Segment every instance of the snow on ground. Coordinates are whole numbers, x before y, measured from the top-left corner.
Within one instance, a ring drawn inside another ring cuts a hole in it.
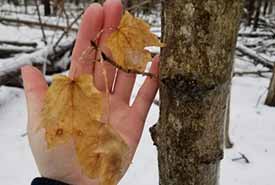
[[[245,76],[241,77],[234,77],[232,89],[231,124],[231,133],[234,144],[234,148],[229,150],[225,150],[225,157],[222,163],[220,184],[225,185],[274,185],[275,163],[275,108],[271,108],[264,105],[264,102],[267,91],[269,80],[268,78],[261,78],[254,76]],[[26,131],[27,115],[25,98],[23,90],[15,88],[0,87],[0,184],[11,185],[19,184],[22,185],[29,185],[32,179],[39,175],[34,162],[28,143],[27,138],[24,134]],[[157,152],[153,144],[149,132],[149,128],[158,120],[159,108],[153,104],[147,120],[142,139],[133,162],[129,170],[119,185],[158,185],[158,180]],[[27,41],[37,41],[42,47],[41,38],[41,33],[39,29],[31,29],[24,27],[17,28],[0,25],[0,39]],[[235,67],[238,71],[262,69],[260,67],[256,68],[253,65],[243,61],[237,60]],[[249,159],[250,163],[246,163],[242,160],[232,161],[232,159],[240,158],[240,153],[245,155]],[[139,77],[133,94],[136,95],[138,87],[142,84],[143,78]],[[151,28],[156,32],[160,32],[158,28]],[[50,38],[53,32],[46,32]]]
[[[21,137],[27,131],[25,130],[27,119],[27,114],[25,104],[25,100],[23,91],[18,89],[13,88],[1,87],[0,90],[0,140],[0,165],[1,163],[0,172],[0,184],[6,184],[10,185],[19,184],[23,184],[27,185],[31,181],[32,177],[38,174],[33,160],[31,156],[31,152],[28,146],[27,137]]]
[[[269,80],[264,78],[246,77],[237,77],[233,79],[232,96],[231,119],[231,133],[234,144],[234,148],[225,152],[225,158],[222,162],[221,175],[221,185],[273,185],[275,181],[274,175],[275,173],[275,133],[275,108],[271,108],[264,105],[265,95],[267,91]],[[250,161],[249,165],[242,160],[233,162],[232,160],[240,157],[239,152],[245,155]],[[260,102],[258,102],[260,97]]]
[[[231,121],[231,131],[232,139],[235,144],[233,149],[229,150],[225,150],[225,158],[222,162],[221,175],[221,185],[274,185],[275,165],[275,131],[274,116],[275,108],[270,108],[263,105],[269,80],[265,78],[252,77],[235,77],[233,81],[232,96]],[[33,177],[38,175],[27,141],[27,137],[21,137],[25,132],[27,117],[25,98],[22,90],[14,88],[0,87],[0,146],[1,150],[0,155],[0,184],[11,185],[17,184],[28,185]],[[147,120],[146,125],[141,142],[134,160],[127,174],[119,185],[158,185],[157,153],[152,143],[149,132],[149,127],[153,125],[157,120],[159,110],[157,106],[153,105]],[[239,152],[243,154],[250,160],[249,165],[242,160],[232,162],[232,159],[240,157]],[[142,82],[142,78],[139,76],[134,95]],[[260,97],[260,102],[258,103]]]
[[[12,26],[8,26],[0,24],[0,40],[10,41],[27,42],[35,42],[38,44],[38,48],[44,47],[45,45],[42,41],[42,34],[40,29],[36,29],[25,26],[16,27]],[[46,37],[49,44],[54,44],[63,32],[61,31],[55,31],[45,30]],[[75,35],[75,33],[70,32],[69,36],[71,36],[70,39],[71,40]],[[62,41],[65,41],[69,38],[65,37],[64,38]],[[21,47],[20,47],[21,49],[23,48]]]

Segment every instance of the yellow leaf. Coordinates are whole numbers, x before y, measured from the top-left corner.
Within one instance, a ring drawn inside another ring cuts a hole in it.
[[[115,185],[121,177],[124,167],[126,166],[128,153],[128,146],[119,135],[112,128],[110,124],[100,122],[103,111],[103,95],[94,87],[93,83],[92,76],[88,75],[82,75],[74,80],[62,75],[56,75],[51,86],[48,90],[44,106],[42,112],[41,128],[45,128],[45,135],[48,146],[49,149],[65,143],[71,139],[74,141],[77,157],[81,168],[84,174],[93,179],[99,179],[102,185]]]
[[[95,121],[92,126],[87,126],[88,130],[87,135],[83,134],[75,136],[77,155],[80,163],[84,172],[88,177],[93,178],[99,177],[100,183],[102,185],[116,185],[124,173],[126,167],[129,161],[128,156],[129,155],[128,146],[124,141],[113,129],[110,125]]]
[[[99,120],[102,113],[102,96],[100,92],[92,85],[92,77],[89,75],[83,75],[74,80],[62,75],[55,75],[53,81],[53,82],[48,91],[42,113],[42,120],[41,127],[46,128],[46,138],[49,148],[55,147],[56,145],[64,143],[72,136],[74,130],[78,129],[84,132],[81,127],[79,123],[88,122],[95,120]]]
[[[146,23],[140,19],[133,17],[130,13],[126,11],[120,22],[120,24],[117,29],[117,31],[113,32],[108,38],[106,43],[108,48],[111,50],[112,56],[116,63],[122,67],[127,70],[137,70],[141,72],[145,71],[146,64],[151,60],[151,56],[149,52],[144,47],[153,46],[164,47],[164,45],[158,40],[157,36],[150,32],[150,26]]]

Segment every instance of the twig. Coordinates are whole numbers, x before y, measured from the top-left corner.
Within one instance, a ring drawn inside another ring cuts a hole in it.
[[[65,9],[63,9],[63,13],[65,17],[66,21],[66,22],[67,27],[69,27],[70,23],[69,19],[70,19],[68,14],[67,13]]]
[[[258,101],[257,99],[256,107],[258,107],[261,101],[261,100],[268,90],[269,89],[264,89],[263,93],[259,96]]]
[[[55,49],[57,46],[61,41],[66,34],[68,34],[69,31],[72,27],[78,20],[83,15],[84,11],[82,11],[74,20],[64,31],[63,33],[59,38],[56,43],[55,43],[53,48]]]
[[[35,0],[35,4],[37,11],[39,21],[40,25],[43,38],[43,43],[44,41],[45,45],[47,45],[47,41],[46,36],[44,29],[44,26],[43,26],[41,17],[38,3],[38,0]]]
[[[151,78],[158,78],[155,74],[148,72],[143,72],[133,69],[126,69],[121,66],[114,61],[110,58],[102,51],[101,52],[102,58],[107,62],[114,66],[120,70],[126,73],[141,74],[139,75],[148,76]],[[98,48],[95,42],[93,41],[91,41],[91,45],[97,52],[98,50]]]
[[[248,165],[250,162],[248,158],[243,154],[239,152],[239,153],[241,156],[242,157],[232,159],[232,161],[238,161],[243,159]]]
[[[47,40],[46,36],[42,22],[41,15],[40,16],[40,11],[38,3],[38,0],[35,0],[35,4],[37,11],[39,21],[40,25],[43,38],[43,42],[44,42],[46,46],[47,44]],[[43,63],[43,67],[42,70],[44,76],[46,74],[47,66],[46,62]]]
[[[264,71],[251,71],[237,72],[239,71],[234,72],[233,76],[239,75],[237,76],[250,75],[259,75],[261,77],[266,77],[261,74],[268,73],[272,73],[272,71],[270,70],[266,70]]]
[[[34,26],[39,26],[40,28],[40,23],[38,22],[27,20],[15,18],[0,17],[0,22],[3,24],[8,25],[12,25],[10,24],[6,24],[9,23],[15,23],[17,25],[23,24],[31,27]],[[61,30],[62,30],[62,31],[66,29],[66,27],[64,26],[58,26],[55,24],[53,24],[42,22],[43,27],[50,30],[54,29]],[[71,28],[70,32],[71,31],[76,32],[79,30],[76,28]]]
[[[130,7],[126,8],[126,10],[130,11],[141,7],[142,6],[143,6],[151,2],[151,0],[147,0],[145,1],[144,1],[138,4],[136,4]]]
[[[156,75],[152,74],[154,73],[145,72],[141,72],[137,70],[131,69],[125,69],[121,66],[112,60],[108,57],[107,57],[105,53],[102,52],[102,54],[104,61],[106,61],[114,66],[120,70],[127,73],[140,74],[144,76],[148,76],[152,78],[157,78]]]
[[[57,27],[54,31],[54,33],[52,35],[51,41],[49,42],[53,43],[54,41],[55,36],[57,31]],[[59,26],[60,18],[60,13],[57,18],[56,25],[57,26]],[[66,29],[65,27],[63,31]]]

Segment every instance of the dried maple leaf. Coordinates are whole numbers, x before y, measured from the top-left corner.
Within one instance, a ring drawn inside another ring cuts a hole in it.
[[[81,168],[84,174],[93,179],[99,179],[102,185],[115,185],[121,177],[123,173],[122,173],[128,162],[128,146],[119,135],[112,128],[110,124],[102,123],[99,121],[102,117],[103,105],[103,98],[101,93],[93,85],[91,75],[82,75],[74,80],[62,75],[55,76],[52,84],[48,90],[42,113],[42,117],[41,128],[45,128],[46,141],[49,149],[53,148],[60,144],[66,143],[70,139],[74,140],[77,157]]]
[[[61,144],[67,142],[74,132],[84,132],[86,128],[82,128],[80,123],[89,122],[95,120],[99,120],[102,114],[102,96],[100,92],[92,85],[92,77],[89,75],[83,75],[73,80],[65,76],[61,75],[55,75],[52,84],[48,90],[45,102],[42,113],[42,118],[41,127],[46,128],[46,139],[49,148],[55,147],[56,145]]]
[[[92,130],[87,132],[87,135],[77,135],[75,138],[77,155],[83,170],[85,174],[91,178],[99,177],[100,185],[116,185],[124,173],[126,165],[129,163],[128,158],[129,152],[128,145],[124,141],[113,129],[110,125],[95,121],[92,127],[86,127]],[[94,130],[98,131],[95,134]]]
[[[152,46],[164,47],[164,45],[158,40],[157,36],[150,32],[150,26],[142,20],[134,17],[130,13],[126,11],[120,22],[120,24],[115,32],[112,33],[108,38],[106,43],[107,47],[111,50],[112,56],[116,63],[126,70],[137,70],[143,72],[145,69],[146,65],[151,59],[151,55],[149,51],[145,49],[145,47]]]

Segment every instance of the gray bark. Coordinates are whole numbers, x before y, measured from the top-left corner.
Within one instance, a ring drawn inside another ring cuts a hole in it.
[[[275,107],[275,66],[273,69],[273,74],[272,78],[270,82],[268,94],[266,99],[265,104],[271,106]]]
[[[153,140],[158,150],[158,155],[160,179],[160,185],[216,185],[218,181],[219,171],[219,164],[223,156],[224,120],[231,78],[234,52],[241,11],[241,0],[163,0],[162,31],[163,40],[166,46],[161,53],[160,74],[160,114],[159,123],[151,128],[151,132]]]

